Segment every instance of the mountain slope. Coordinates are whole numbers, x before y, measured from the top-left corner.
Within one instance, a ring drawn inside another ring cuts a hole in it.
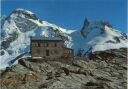
[[[126,48],[128,47],[128,42],[127,35],[124,33],[122,33],[118,31],[115,29],[113,29],[111,25],[108,24],[110,23],[103,21],[92,21],[94,22],[89,21],[86,19],[84,23],[84,25],[82,29],[72,33],[71,34],[73,46],[71,47],[78,51],[79,50],[83,50],[85,54],[90,48],[92,52],[97,51],[105,50],[110,49]]]
[[[82,60],[78,60],[77,65],[69,65],[61,62],[55,61],[38,61],[33,62],[30,60],[20,59],[18,64],[13,66],[10,68],[6,68],[6,70],[0,70],[0,84],[2,89],[126,89],[127,87],[127,50],[125,49],[115,49],[113,50],[108,50],[104,52],[96,52],[92,55],[98,60],[92,60],[86,59],[86,61]],[[108,53],[112,55],[114,53],[115,56],[112,57],[108,56],[106,57],[101,55],[109,54]],[[109,59],[111,60],[102,60],[102,58]],[[100,58],[101,58],[101,60],[97,59]],[[117,59],[116,61],[115,63],[115,59]]]
[[[126,34],[120,32],[113,29],[111,25],[108,23],[104,21],[89,21],[86,19],[84,23],[83,28],[80,30],[67,30],[57,26],[53,24],[51,24],[45,21],[41,21],[41,20],[37,18],[35,14],[29,11],[22,9],[17,9],[13,11],[9,16],[1,18],[1,23],[2,21],[1,28],[1,32],[0,30],[1,38],[0,43],[1,47],[0,54],[0,68],[4,68],[7,66],[9,66],[9,61],[13,60],[14,59],[19,55],[26,52],[29,52],[30,44],[30,37],[32,36],[36,38],[47,37],[58,37],[64,40],[65,42],[65,46],[69,47],[74,49],[76,54],[82,49],[83,55],[86,55],[87,53],[97,51],[111,49],[126,48],[128,47],[127,42],[128,44],[128,40]],[[25,55],[28,56],[30,55]]]

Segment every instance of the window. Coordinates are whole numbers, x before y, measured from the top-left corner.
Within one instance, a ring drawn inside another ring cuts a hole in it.
[[[48,47],[50,45],[47,43],[45,43],[45,47]]]
[[[40,43],[36,42],[35,45],[36,47],[40,47]]]
[[[38,47],[38,43],[35,43],[35,46]]]
[[[32,43],[32,46],[36,46],[35,43]]]
[[[55,43],[55,47],[57,47],[57,43]]]
[[[40,43],[38,43],[38,47],[40,47]]]
[[[69,50],[69,53],[72,53],[72,50]]]
[[[46,50],[46,56],[49,56],[49,50]]]

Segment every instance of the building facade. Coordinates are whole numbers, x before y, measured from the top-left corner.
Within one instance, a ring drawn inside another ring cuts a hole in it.
[[[74,56],[73,49],[64,47],[64,41],[58,38],[51,38],[53,39],[49,38],[35,39],[31,38],[31,43],[30,47],[32,59],[39,59],[54,60],[60,60],[65,61],[65,62],[69,60],[73,60]]]

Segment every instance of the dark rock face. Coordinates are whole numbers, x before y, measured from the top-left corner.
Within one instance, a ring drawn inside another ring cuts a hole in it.
[[[127,58],[127,48],[122,48],[118,49],[114,49],[103,51],[96,52],[92,53],[89,54],[89,59],[92,60],[111,60],[116,58],[120,58],[123,59]]]
[[[84,20],[84,22],[83,26],[81,30],[81,35],[84,37],[86,37],[86,34],[84,34],[87,30],[90,23],[87,18]]]
[[[20,14],[18,15],[22,14],[26,17],[25,18],[31,19],[38,20],[38,19],[35,14],[31,13],[28,12],[28,11],[21,9],[17,9],[15,10],[11,13],[16,14]]]
[[[107,43],[111,43],[115,44],[115,41],[107,40],[109,41],[104,42]]]
[[[104,27],[106,25],[111,28],[112,28],[112,25],[107,21],[101,21],[101,23]]]
[[[18,33],[17,32],[13,32],[13,33],[9,35],[9,37],[5,39],[5,40],[1,42],[1,48],[3,49],[7,49],[10,45],[10,43],[14,41],[14,40],[18,38]]]
[[[49,61],[43,60],[40,62],[31,60],[31,59],[25,61],[25,59],[20,59],[18,64],[11,67],[12,68],[7,68],[4,70],[0,70],[0,85],[2,89],[126,89],[127,87],[127,49],[123,48],[119,49],[116,49],[99,52],[92,53],[92,60],[90,60],[87,58],[86,57],[87,60],[78,60],[77,64],[75,65],[70,65],[62,63],[58,61]]]
[[[1,56],[5,54],[4,50],[1,50],[0,53]]]
[[[121,38],[124,39],[128,39],[128,37],[126,33],[120,33],[122,34]]]
[[[19,29],[21,32],[25,32],[33,30],[37,28],[38,26],[38,25],[29,20],[25,18],[20,17],[16,17],[18,18],[14,18],[16,19],[14,20],[16,24],[16,25]]]
[[[120,39],[117,37],[112,38],[117,42],[115,43],[120,43]]]
[[[1,28],[3,28],[3,25],[6,18],[6,16],[1,16],[0,20],[1,22]],[[2,35],[2,34],[1,33],[1,35]]]

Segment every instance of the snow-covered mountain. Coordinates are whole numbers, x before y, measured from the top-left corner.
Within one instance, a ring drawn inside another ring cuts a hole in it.
[[[37,18],[35,14],[29,11],[22,9],[15,9],[10,15],[6,17],[6,16],[1,17],[1,27],[0,31],[1,37],[0,43],[1,47],[0,54],[0,68],[5,68],[3,67],[9,66],[9,61],[12,60],[22,53],[29,52],[30,44],[30,37],[32,36],[36,38],[47,37],[58,37],[64,40],[65,42],[65,46],[72,48],[75,50],[75,54],[82,49],[83,55],[88,53],[89,52],[99,51],[103,50],[112,49],[124,48],[128,48],[127,42],[128,43],[127,35],[124,33],[122,33],[112,28],[112,27],[108,22],[104,21],[88,21],[86,18],[83,27],[81,30],[70,30],[64,29],[60,27],[53,24],[51,24],[45,21],[41,21],[41,20]]]
[[[87,19],[85,19],[84,24],[81,30],[78,30],[70,34],[72,39],[72,44],[73,42],[72,49],[73,47],[76,51],[77,52],[78,50],[82,50],[83,54],[85,54],[89,52],[99,51],[103,51],[108,49],[112,49],[127,48],[128,46],[128,39],[126,34],[119,31],[118,31],[111,26],[108,22],[104,21],[90,21]]]

